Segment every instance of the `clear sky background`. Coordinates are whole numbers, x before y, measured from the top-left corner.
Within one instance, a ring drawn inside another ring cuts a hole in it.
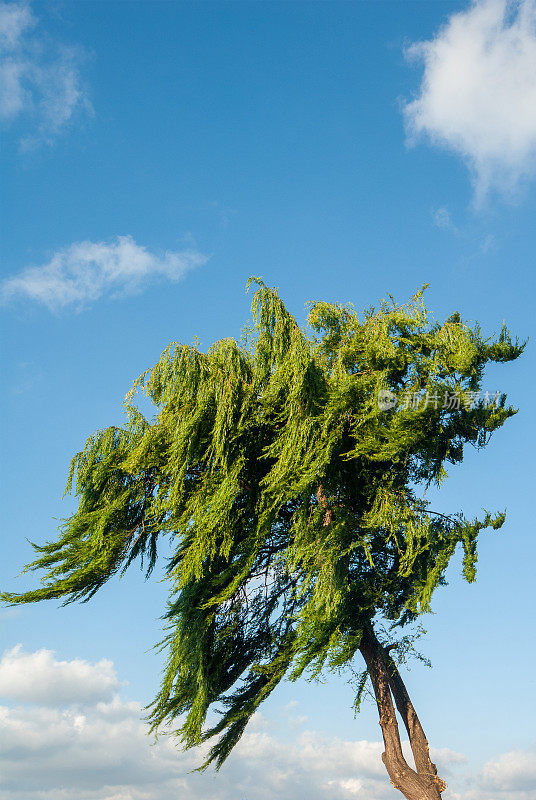
[[[2,158],[2,547],[0,586],[16,592],[32,585],[28,577],[15,577],[32,555],[28,541],[53,539],[58,521],[74,508],[72,498],[61,499],[70,459],[95,429],[122,422],[122,399],[137,375],[155,362],[168,342],[200,340],[204,348],[223,336],[238,336],[250,313],[245,281],[254,273],[276,287],[301,322],[307,300],[351,301],[362,309],[390,293],[402,301],[426,282],[428,305],[439,319],[457,310],[492,334],[504,321],[523,339],[533,331],[536,192],[536,11],[535,0],[460,2],[108,2],[0,3]],[[189,775],[200,754],[178,755],[166,741],[152,748],[139,717],[158,686],[161,660],[150,648],[159,639],[167,587],[154,579],[146,583],[134,567],[122,580],[113,580],[88,604],[59,609],[53,604],[0,611],[1,799],[6,800],[282,800],[379,800],[395,796],[380,761],[380,732],[371,702],[355,720],[351,708],[353,695],[344,678],[329,677],[324,685],[284,684],[265,706],[220,774]],[[438,510],[509,509],[502,531],[482,533],[477,584],[462,584],[457,561],[449,570],[449,586],[438,591],[420,648],[435,666],[413,665],[406,678],[448,786],[447,800],[535,800],[534,663],[534,353],[531,344],[520,360],[489,371],[484,387],[504,391],[520,410],[481,454],[470,450],[436,500]]]

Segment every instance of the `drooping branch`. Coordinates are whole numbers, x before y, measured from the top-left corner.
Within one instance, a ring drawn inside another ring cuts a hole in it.
[[[213,753],[221,764],[238,741],[250,716],[288,671],[296,678],[310,667],[314,677],[325,663],[337,668],[353,658],[361,623],[380,614],[405,624],[427,610],[458,543],[463,543],[465,579],[474,580],[477,536],[484,527],[500,528],[505,514],[473,522],[431,510],[416,489],[444,476],[444,464],[461,462],[465,443],[486,444],[489,434],[517,412],[504,404],[441,408],[400,402],[406,397],[475,396],[485,363],[514,360],[524,349],[503,329],[497,341],[484,340],[455,314],[442,325],[429,321],[419,292],[408,305],[385,304],[361,317],[348,306],[317,302],[308,318],[316,337],[301,330],[276,293],[259,281],[253,309],[256,321],[240,344],[227,337],[202,354],[197,347],[170,344],[153,369],[139,378],[127,397],[128,425],[97,432],[73,461],[69,480],[80,499],[78,510],[65,522],[56,541],[36,546],[37,558],[26,569],[45,569],[42,587],[22,594],[0,593],[0,602],[25,603],[54,598],[85,601],[140,555],[155,565],[158,537],[168,533],[172,550],[166,571],[171,588],[165,637],[167,664],[151,718],[155,725],[175,726],[178,716],[189,715],[179,734],[186,748],[221,734]],[[385,745],[384,762],[393,783],[409,800],[439,800],[443,786],[429,757],[427,739],[387,648],[380,646],[370,623],[360,646],[374,685]],[[143,388],[158,414],[151,423],[132,404],[135,390]],[[409,767],[402,750],[396,713],[404,720],[416,762]],[[399,402],[391,409],[381,409],[375,398],[380,388],[390,390]],[[209,709],[227,707],[220,724],[204,731]],[[247,674],[245,686],[231,690]]]

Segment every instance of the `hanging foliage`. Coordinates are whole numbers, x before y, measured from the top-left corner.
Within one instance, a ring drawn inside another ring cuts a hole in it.
[[[482,528],[500,528],[505,515],[485,513],[480,520],[434,513],[423,496],[424,487],[444,481],[448,465],[461,462],[466,444],[484,448],[493,432],[515,413],[504,397],[478,399],[486,363],[515,360],[524,348],[503,328],[498,337],[489,340],[455,314],[441,324],[429,317],[420,291],[404,306],[389,300],[359,316],[350,305],[311,303],[306,330],[300,328],[275,291],[254,277],[253,323],[240,342],[224,338],[204,353],[194,346],[170,344],[156,365],[137,380],[127,398],[127,425],[97,432],[73,459],[67,488],[79,497],[78,511],[63,524],[56,542],[34,546],[38,557],[25,569],[45,571],[41,587],[23,594],[2,594],[3,600],[16,604],[61,597],[65,603],[89,599],[111,576],[139,560],[149,575],[155,563],[160,540],[167,536],[174,552],[166,568],[170,594],[162,649],[167,657],[161,687],[149,712],[153,728],[172,725],[186,748],[214,738],[208,761],[221,765],[240,737],[253,713],[284,677],[316,676],[324,669],[341,669],[361,649],[375,685],[374,658],[395,665],[374,636],[372,622],[379,619],[403,626],[427,611],[458,544],[463,550],[463,573],[468,582],[475,579],[477,537]],[[157,410],[148,422],[135,407],[136,392],[145,392]],[[211,707],[222,712],[212,728],[205,722]]]

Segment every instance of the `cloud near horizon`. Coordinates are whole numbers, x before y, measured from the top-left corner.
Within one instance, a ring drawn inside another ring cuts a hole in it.
[[[7,696],[19,702],[38,703],[47,707],[64,707],[73,703],[82,704],[110,701],[119,690],[119,683],[111,661],[104,659],[93,665],[84,660],[60,661],[56,660],[52,651],[45,649],[26,654],[20,644],[4,652],[0,664],[0,696]]]
[[[403,107],[408,138],[413,143],[424,136],[434,144],[460,155],[470,170],[474,184],[476,205],[481,205],[492,190],[512,195],[523,180],[533,176],[536,170],[536,0],[473,0],[466,10],[452,14],[433,40],[413,44],[406,51],[408,59],[424,63],[424,73],[418,95]]]
[[[257,712],[235,750],[219,773],[190,774],[204,759],[200,748],[183,754],[166,736],[151,744],[140,703],[122,700],[118,693],[119,683],[112,664],[104,658],[95,664],[79,660],[59,661],[48,649],[26,654],[19,645],[7,651],[0,661],[0,695],[6,705],[0,705],[0,774],[3,800],[41,800],[52,795],[56,800],[243,800],[291,800],[305,795],[311,800],[389,800],[393,791],[381,762],[382,743],[362,740],[348,741],[304,729],[298,703],[292,702],[282,709],[279,723]],[[447,749],[432,751],[441,773],[452,785],[444,800],[535,800],[530,788],[536,760],[532,751],[509,753],[486,765],[477,784],[458,794],[455,770],[467,759]],[[58,674],[69,690],[61,689]],[[94,688],[88,693],[87,682]]]
[[[70,306],[80,308],[106,295],[113,298],[138,292],[150,282],[160,278],[177,281],[188,271],[207,262],[209,258],[193,248],[179,252],[167,251],[159,256],[137,244],[131,236],[119,236],[109,242],[78,242],[56,252],[48,262],[40,266],[32,266],[3,281],[1,288],[2,301],[7,302],[18,297],[32,300],[46,306],[50,311]]]
[[[42,34],[37,19],[31,10],[30,2],[0,2],[0,120],[7,124],[17,121],[25,120],[26,133],[20,143],[21,149],[30,149],[41,143],[51,144],[59,133],[81,112],[91,113],[92,108],[81,78],[80,67],[82,52],[79,47],[65,46]]]

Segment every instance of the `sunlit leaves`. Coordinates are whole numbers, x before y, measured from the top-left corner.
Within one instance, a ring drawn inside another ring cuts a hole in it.
[[[390,299],[358,316],[351,305],[310,303],[307,330],[302,330],[274,290],[254,278],[253,321],[239,343],[226,337],[203,354],[196,345],[170,344],[154,367],[141,375],[126,398],[127,425],[97,432],[72,462],[68,485],[79,497],[78,511],[63,524],[57,541],[36,548],[37,557],[27,570],[45,570],[41,588],[20,595],[4,594],[3,599],[16,604],[60,597],[66,602],[89,598],[114,574],[139,559],[149,573],[156,561],[159,541],[167,536],[172,552],[166,569],[170,595],[161,647],[167,656],[161,687],[149,711],[153,727],[172,725],[187,748],[213,736],[218,738],[208,757],[220,766],[240,737],[250,717],[283,677],[318,677],[324,669],[340,670],[353,660],[364,626],[375,617],[403,626],[428,610],[457,546],[463,549],[463,574],[469,582],[475,579],[478,534],[484,527],[501,527],[504,514],[469,522],[461,514],[445,515],[428,508],[420,488],[446,479],[446,465],[461,462],[465,445],[486,446],[493,432],[516,412],[501,398],[490,404],[472,401],[481,387],[485,363],[515,360],[524,348],[503,328],[496,339],[485,339],[455,313],[442,325],[429,317],[421,290],[404,306]],[[155,406],[154,419],[147,421],[135,406],[136,392],[144,392]],[[381,390],[395,399],[387,409],[377,402]],[[220,721],[207,725],[208,713],[219,709]]]

